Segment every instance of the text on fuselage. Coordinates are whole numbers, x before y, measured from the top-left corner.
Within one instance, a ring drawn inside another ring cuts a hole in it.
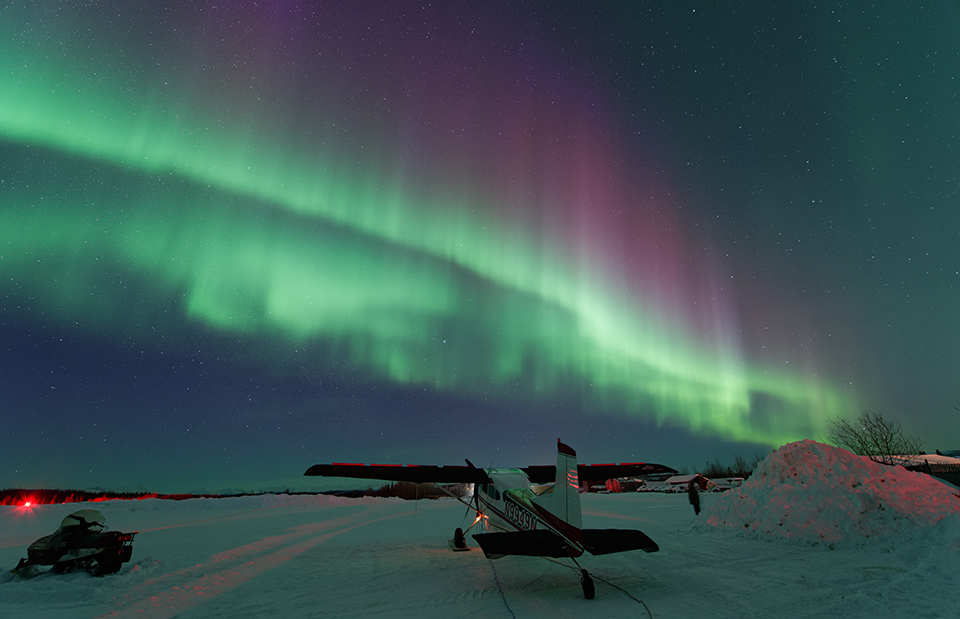
[[[532,530],[536,529],[537,519],[535,515],[519,506],[519,505],[509,500],[505,502],[505,518],[520,530]]]

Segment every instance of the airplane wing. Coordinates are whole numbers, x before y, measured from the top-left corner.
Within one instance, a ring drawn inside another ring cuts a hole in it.
[[[486,473],[481,469],[471,466],[406,465],[333,463],[314,465],[305,472],[305,476],[341,477],[393,481],[405,481],[421,483],[484,483],[488,481]],[[657,473],[677,474],[676,470],[663,465],[651,463],[619,463],[615,464],[578,464],[578,476],[580,481],[600,482],[619,477],[633,477]],[[556,471],[555,465],[537,465],[521,469],[532,483],[548,483],[555,481]]]
[[[643,475],[663,473],[670,474],[678,474],[675,469],[659,464],[639,462],[635,463],[597,464],[578,464],[578,477],[580,482],[600,482],[619,477],[638,477]],[[542,466],[531,466],[523,469],[532,483],[547,483],[555,480],[556,470],[555,466],[549,465]]]
[[[482,469],[469,466],[398,465],[333,463],[313,465],[303,474],[307,476],[341,477],[393,481],[404,481],[420,483],[487,483],[488,477]]]

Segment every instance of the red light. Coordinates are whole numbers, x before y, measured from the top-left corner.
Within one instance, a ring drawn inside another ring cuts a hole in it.
[[[26,501],[24,504],[25,507],[31,507],[32,505],[33,504],[29,501]]]

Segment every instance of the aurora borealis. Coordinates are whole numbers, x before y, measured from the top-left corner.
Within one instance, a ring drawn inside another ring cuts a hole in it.
[[[670,8],[619,3],[453,3],[430,6],[287,2],[167,3],[162,9],[109,2],[73,7],[43,2],[0,8],[0,337],[4,338],[0,388],[8,445],[0,459],[2,486],[132,486],[161,491],[302,486],[301,470],[323,460],[459,463],[465,456],[509,466],[549,462],[557,434],[592,461],[647,459],[679,467],[756,453],[798,438],[823,438],[826,420],[872,408],[892,416],[934,448],[960,448],[960,348],[960,249],[958,93],[960,10],[946,2],[870,15],[850,7],[787,9],[672,3]]]

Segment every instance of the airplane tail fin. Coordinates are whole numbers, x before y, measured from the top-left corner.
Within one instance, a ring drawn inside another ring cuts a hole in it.
[[[576,453],[573,449],[558,440],[558,449],[555,484],[552,489],[534,498],[533,502],[559,520],[565,525],[563,529],[573,529],[579,533],[582,528],[582,517],[579,490],[578,467]]]

